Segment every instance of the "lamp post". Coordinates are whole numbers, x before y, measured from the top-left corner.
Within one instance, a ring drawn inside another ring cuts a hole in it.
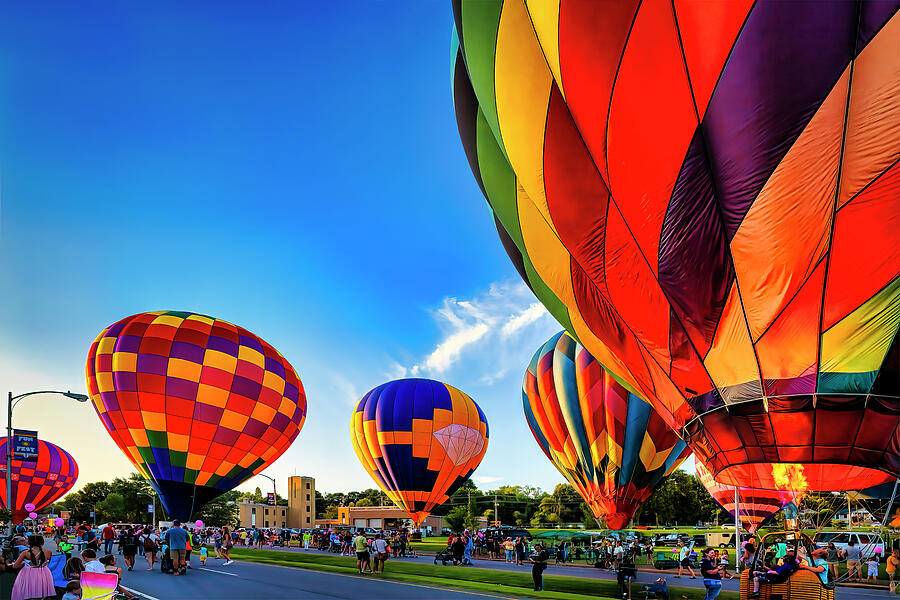
[[[152,515],[153,513],[152,522],[153,530],[157,529],[156,528],[156,519],[157,517],[155,499],[156,501],[156,495],[152,494],[139,492],[138,495],[145,497],[150,497],[152,502]]]
[[[275,504],[277,507],[277,496],[276,483],[274,478],[269,476],[262,473],[257,474],[257,475],[265,478],[270,480],[273,484],[273,492],[275,495]]]
[[[6,502],[8,510],[12,513],[12,481],[11,477],[13,452],[12,415],[13,409],[23,398],[35,395],[46,394],[61,395],[79,402],[85,402],[89,399],[87,395],[70,392],[52,391],[45,390],[25,393],[14,396],[10,391],[8,395],[7,426],[6,488],[7,492]],[[7,532],[12,535],[13,528],[12,517],[11,515]]]

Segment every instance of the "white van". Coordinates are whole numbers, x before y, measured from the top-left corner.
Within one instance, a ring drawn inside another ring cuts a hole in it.
[[[880,553],[882,559],[884,559],[887,547],[882,538],[881,535],[873,533],[840,531],[821,531],[815,535],[814,541],[818,547],[825,547],[830,543],[834,543],[835,546],[845,552],[851,540],[855,542],[856,546],[860,549],[860,553],[863,560],[873,556],[876,552]]]

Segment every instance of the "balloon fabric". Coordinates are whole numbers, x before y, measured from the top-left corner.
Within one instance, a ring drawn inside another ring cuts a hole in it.
[[[31,512],[42,510],[58,500],[74,486],[78,477],[78,465],[69,453],[54,444],[38,439],[38,458],[34,461],[12,460],[12,510],[14,523],[19,523]],[[0,503],[0,507],[6,508],[7,494],[5,473],[6,467],[8,438],[4,437],[0,439]]]
[[[534,354],[524,377],[522,399],[526,420],[541,449],[584,499],[597,519],[605,518],[609,529],[624,528],[638,508],[661,482],[685,460],[691,452],[648,403],[631,393],[608,372],[588,351],[565,332],[558,332]]]
[[[481,461],[487,449],[489,434],[487,419],[478,405],[467,395],[450,385],[427,379],[403,379],[382,384],[369,392],[359,401],[351,419],[351,440],[361,463],[392,502],[408,514],[418,527],[434,508],[445,502],[472,474]]]
[[[461,0],[454,2],[453,96],[460,136],[475,179],[491,207],[501,241],[524,280],[556,319],[627,387],[652,404],[720,481],[745,487],[774,488],[775,464],[800,464],[811,490],[859,489],[900,477],[900,80],[900,16],[897,2],[700,2]]]
[[[87,388],[99,417],[114,441],[157,491],[168,514],[186,523],[203,504],[260,472],[283,454],[300,432],[307,410],[305,391],[292,366],[268,343],[245,329],[222,320],[190,312],[160,311],[137,314],[124,319],[103,330],[91,346],[86,365]]]

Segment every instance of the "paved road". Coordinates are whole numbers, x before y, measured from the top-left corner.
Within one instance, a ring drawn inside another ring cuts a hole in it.
[[[162,574],[158,569],[147,571],[146,562],[138,563],[134,572],[124,572],[123,583],[125,587],[143,596],[148,600],[195,600],[213,597],[217,600],[280,599],[346,599],[383,598],[417,600],[424,598],[431,600],[484,600],[488,598],[511,598],[506,596],[468,592],[380,579],[375,576],[355,576],[238,561],[226,567],[221,565],[222,560],[210,559],[206,568],[201,567],[198,559],[192,557],[192,568],[185,577]]]
[[[551,560],[549,568],[545,571],[545,575],[559,575],[593,579],[616,580],[616,574],[606,570],[580,566],[568,566],[554,565]],[[839,586],[836,591],[836,600],[868,600],[883,599],[887,594],[887,588],[874,588]],[[667,579],[670,586],[703,588],[702,579],[692,580],[686,577],[678,579],[674,578],[674,572],[664,573],[639,571],[636,583],[650,583],[660,576]],[[474,566],[480,568],[523,572],[530,573],[530,565],[519,566],[501,561],[474,559]],[[416,562],[423,564],[433,564],[433,556],[422,556],[418,558],[407,558],[389,559],[401,561]],[[740,583],[736,579],[723,581],[723,589],[738,592]],[[329,554],[318,550],[301,550],[297,548],[274,548],[275,550]],[[448,565],[446,569],[459,568],[467,568]],[[257,550],[264,553],[268,550]]]

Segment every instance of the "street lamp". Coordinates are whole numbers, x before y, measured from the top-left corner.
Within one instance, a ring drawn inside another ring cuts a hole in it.
[[[156,495],[142,492],[139,492],[137,495],[151,498],[153,505],[153,515],[152,522],[154,531],[156,528],[156,517],[157,517],[155,505]]]
[[[275,479],[269,476],[262,473],[258,473],[257,475],[268,479],[273,483],[273,492],[275,495],[275,504],[277,507],[277,495],[276,484]]]
[[[8,395],[7,426],[7,446],[6,469],[6,483],[7,497],[6,502],[8,510],[12,513],[12,481],[11,477],[12,467],[13,446],[12,423],[12,415],[13,409],[23,398],[34,395],[47,394],[61,395],[79,402],[87,402],[89,399],[87,395],[65,391],[67,392],[45,390],[25,393],[14,396],[10,391]],[[12,517],[11,515],[7,532],[12,535],[13,528]]]

